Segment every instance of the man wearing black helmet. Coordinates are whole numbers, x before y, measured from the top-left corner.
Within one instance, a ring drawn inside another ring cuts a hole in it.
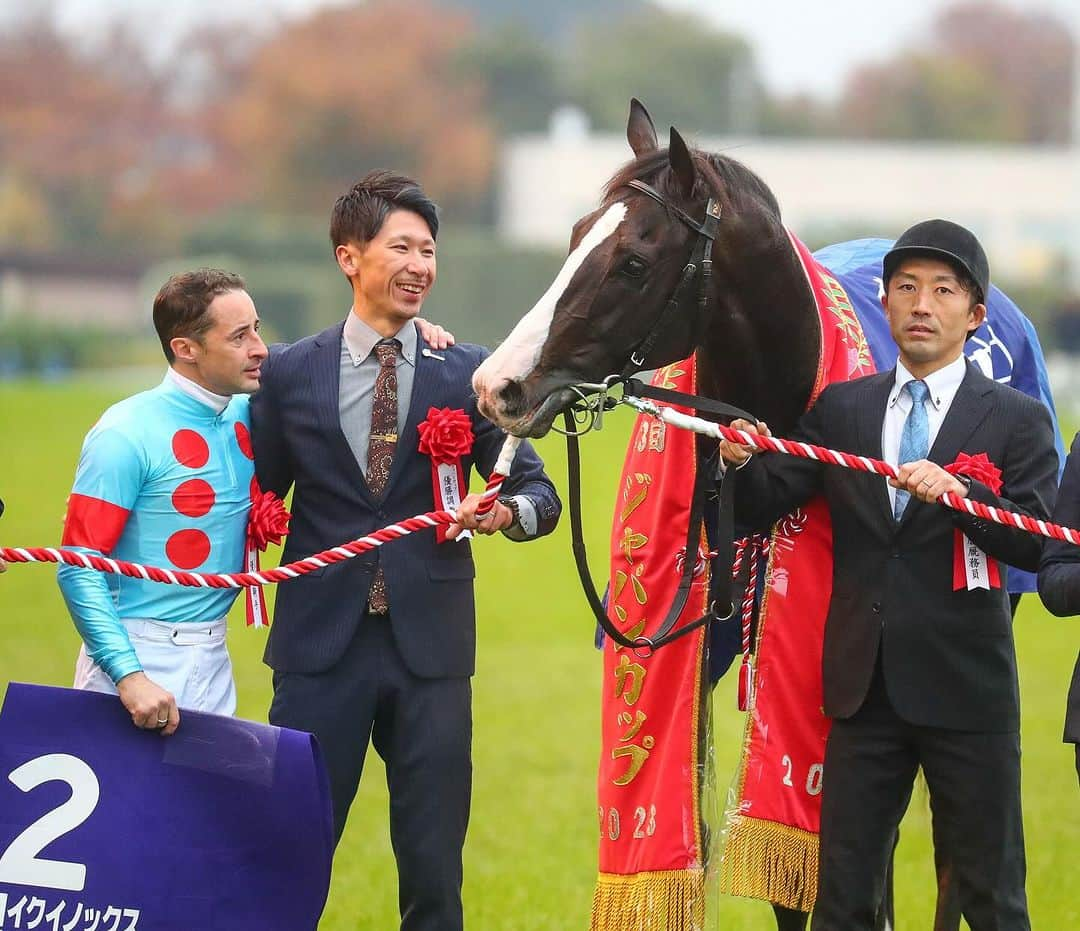
[[[949,220],[928,220],[905,231],[884,259],[882,303],[900,354],[895,370],[827,387],[793,433],[796,439],[891,462],[899,468],[897,481],[785,456],[752,458],[748,447],[722,443],[724,461],[741,466],[737,516],[749,525],[763,528],[816,494],[825,495],[833,525],[833,585],[823,647],[823,712],[834,721],[825,753],[821,820],[820,883],[812,927],[816,931],[871,930],[893,841],[920,766],[927,778],[937,835],[947,847],[962,912],[972,929],[1028,930],[1020,791],[1019,697],[1009,601],[1001,580],[1004,563],[1033,571],[1039,562],[1040,538],[934,505],[944,492],[1045,520],[1056,493],[1057,462],[1049,413],[1040,403],[981,374],[963,358],[964,342],[985,318],[990,266],[974,234]],[[767,426],[737,421],[732,425],[767,434]]]

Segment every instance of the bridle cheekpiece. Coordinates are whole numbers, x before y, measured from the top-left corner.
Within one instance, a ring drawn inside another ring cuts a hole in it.
[[[697,235],[695,243],[688,262],[682,271],[679,282],[661,313],[648,333],[632,352],[621,376],[627,378],[644,368],[648,356],[662,332],[669,326],[678,310],[685,291],[701,273],[698,304],[700,312],[703,316],[707,306],[712,272],[712,248],[719,231],[721,205],[717,199],[710,197],[706,206],[704,218],[700,223],[650,185],[637,179],[626,182],[628,186],[643,193],[661,205]]]

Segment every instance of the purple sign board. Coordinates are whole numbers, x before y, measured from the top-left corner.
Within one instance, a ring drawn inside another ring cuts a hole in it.
[[[333,843],[328,783],[317,744],[310,734],[224,717],[183,710],[180,729],[171,738],[135,728],[116,697],[87,692],[14,683],[9,686],[0,716],[0,931],[304,931],[316,928],[328,892]]]

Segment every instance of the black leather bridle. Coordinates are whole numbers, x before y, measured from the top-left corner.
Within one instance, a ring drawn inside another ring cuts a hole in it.
[[[631,353],[621,374],[623,378],[627,378],[644,368],[647,359],[657,340],[672,324],[687,291],[701,273],[698,299],[698,313],[703,316],[707,306],[712,272],[712,254],[713,244],[719,231],[721,208],[719,201],[714,198],[708,199],[703,220],[700,224],[679,207],[672,203],[653,187],[643,181],[630,180],[628,186],[643,193],[660,204],[669,212],[698,235],[689,259],[682,272],[678,283],[667,303],[650,330]]]
[[[580,455],[572,408],[563,412],[568,456],[569,506],[574,557],[582,587],[598,624],[613,641],[621,646],[649,653],[708,623],[730,618],[734,613],[731,572],[734,532],[733,506],[734,470],[730,471],[720,486],[716,541],[719,568],[716,589],[718,596],[703,616],[674,629],[687,600],[695,572],[709,487],[714,480],[718,451],[698,459],[683,566],[679,587],[665,618],[653,635],[628,638],[614,626],[594,585],[588,564],[582,529],[580,471]],[[622,382],[627,393],[690,407],[700,412],[756,420],[753,415],[725,403],[643,384],[632,376],[644,367],[659,337],[671,326],[686,294],[700,276],[697,313],[704,319],[710,293],[713,244],[719,231],[721,205],[714,197],[708,200],[703,221],[699,223],[646,182],[631,179],[628,186],[649,196],[697,234],[691,255],[669,300],[644,338],[637,344],[617,381]],[[716,612],[718,600],[722,605],[726,615]]]

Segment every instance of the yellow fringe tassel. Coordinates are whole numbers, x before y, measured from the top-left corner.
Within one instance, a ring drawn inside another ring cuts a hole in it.
[[[737,815],[732,820],[726,844],[720,859],[720,892],[764,900],[798,911],[810,912],[816,899],[818,880],[818,836],[814,833],[783,824]]]
[[[626,875],[605,873],[599,874],[593,901],[590,931],[701,931],[704,925],[705,911],[704,871],[699,869],[644,872]]]

